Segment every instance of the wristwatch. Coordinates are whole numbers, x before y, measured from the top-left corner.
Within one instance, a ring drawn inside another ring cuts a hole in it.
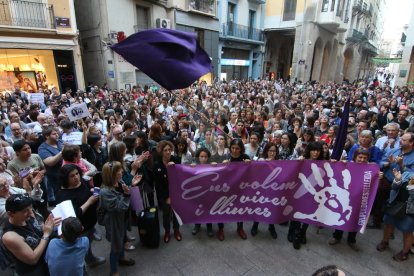
[[[46,241],[49,241],[49,237],[47,237],[43,236],[44,237],[40,238]]]

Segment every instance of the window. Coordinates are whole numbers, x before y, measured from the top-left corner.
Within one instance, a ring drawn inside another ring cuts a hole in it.
[[[204,48],[204,40],[205,42],[204,36],[205,38],[204,34],[204,30],[202,29],[195,29],[195,31],[197,35],[197,39],[201,47]]]
[[[329,7],[329,0],[323,0],[322,7],[322,12],[327,12]]]
[[[230,22],[234,23],[235,19],[235,13],[236,5],[232,3],[228,3],[228,10],[227,17],[227,21]]]
[[[253,38],[253,35],[255,23],[255,16],[256,12],[252,10],[249,10],[249,20],[248,25],[249,23],[248,28],[248,38],[251,39]]]
[[[332,0],[331,7],[331,11],[334,11],[335,7],[335,0]]]
[[[296,11],[297,0],[285,0],[284,2],[284,6],[283,21],[288,21],[293,20],[295,19]]]
[[[137,24],[135,28],[135,30],[136,32],[149,29],[149,8],[140,6],[136,6],[137,18]]]

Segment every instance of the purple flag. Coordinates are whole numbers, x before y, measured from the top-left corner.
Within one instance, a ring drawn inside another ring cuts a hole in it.
[[[341,120],[338,131],[337,130],[335,142],[333,146],[333,150],[331,155],[331,159],[338,160],[340,160],[343,152],[346,141],[347,135],[349,115],[350,103],[350,98],[349,96],[345,104],[343,113],[342,114]]]
[[[295,220],[317,225],[348,231],[357,231],[363,229],[368,219],[374,201],[378,183],[379,167],[375,164],[367,164],[304,160],[302,161],[259,161],[246,163],[238,162],[215,166],[205,165],[200,165],[193,167],[182,165],[176,165],[168,167],[168,174],[170,185],[170,194],[172,207],[184,223],[206,223],[248,221],[255,221],[267,223],[279,223],[289,220]]]
[[[211,62],[209,56],[200,46],[196,38],[196,34],[180,31],[168,29],[150,29],[133,34],[121,42],[110,47],[117,53],[130,63],[141,70],[159,84],[169,90],[185,88],[189,86],[200,77],[212,71]]]

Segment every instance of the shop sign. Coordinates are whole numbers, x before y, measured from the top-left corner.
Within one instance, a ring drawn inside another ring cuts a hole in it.
[[[71,105],[70,107],[65,109],[65,111],[70,121],[75,121],[86,117],[90,117],[90,114],[88,109],[86,103],[80,103],[82,104]]]
[[[112,78],[116,78],[115,77],[114,71],[108,71],[108,77],[114,79]]]
[[[56,28],[57,27],[61,27],[70,28],[70,18],[59,17],[55,17]]]
[[[44,94],[42,93],[31,93],[30,96],[30,102],[33,104],[37,103],[44,104]]]
[[[246,60],[230,59],[221,59],[221,65],[227,65],[244,66],[250,66],[250,60]]]
[[[82,139],[83,133],[81,132],[72,132],[68,134],[64,133],[62,136],[62,141],[71,145],[82,145]]]

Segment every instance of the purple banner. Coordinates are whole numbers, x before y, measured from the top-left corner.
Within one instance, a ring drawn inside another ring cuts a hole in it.
[[[302,161],[261,161],[228,163],[215,166],[207,165],[200,165],[193,167],[182,165],[175,165],[168,167],[171,203],[173,208],[183,223],[207,223],[247,221],[255,221],[267,223],[279,223],[291,220],[348,231],[359,231],[365,227],[374,201],[379,179],[379,167],[375,164],[366,164],[304,160]]]

